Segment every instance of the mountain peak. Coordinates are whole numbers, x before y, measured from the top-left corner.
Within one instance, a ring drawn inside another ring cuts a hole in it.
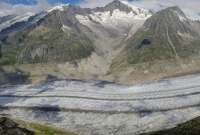
[[[115,0],[110,3],[108,4],[112,4],[119,5],[123,3],[119,0]]]
[[[185,14],[179,7],[175,6],[171,7],[169,7],[156,13],[152,18],[149,18],[151,19],[144,24],[147,24],[149,22],[154,22],[164,24],[170,23],[171,24],[180,24],[184,22],[184,23],[188,22],[188,19]],[[178,22],[180,23],[177,23]]]
[[[63,5],[59,5],[52,8],[47,11],[50,12],[57,10],[60,11],[64,11],[65,8],[69,6],[69,4],[61,4]]]
[[[164,11],[173,12],[174,14],[174,12],[179,14],[185,16],[185,13],[177,6],[171,6],[173,7],[169,7],[162,11]]]
[[[166,10],[170,10],[183,11],[177,6],[174,6],[166,8]]]
[[[149,11],[135,6],[126,1],[122,0],[116,0],[112,1],[113,2],[107,4],[105,7],[96,8],[95,11],[111,11],[111,14],[114,10],[118,10],[128,13],[132,12],[136,15],[143,14],[146,16],[151,15],[151,13]]]
[[[104,10],[111,11],[116,10],[114,9],[119,9],[120,11],[131,12],[132,11],[131,7],[128,6],[123,3],[119,0],[115,0],[105,6],[104,9]]]

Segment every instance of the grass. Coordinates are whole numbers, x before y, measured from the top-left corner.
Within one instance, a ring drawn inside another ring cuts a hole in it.
[[[17,120],[15,121],[18,123],[23,127],[34,132],[35,134],[36,135],[78,135],[70,132],[69,132],[58,129],[52,127],[39,124],[33,123],[28,123],[23,121]]]

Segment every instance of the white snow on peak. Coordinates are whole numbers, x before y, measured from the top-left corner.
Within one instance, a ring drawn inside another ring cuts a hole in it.
[[[185,22],[183,21],[187,21],[187,18],[179,14],[178,15],[178,16],[180,20],[180,21]]]
[[[185,22],[183,21],[187,21],[187,18],[178,12],[176,11],[174,11],[178,16],[180,20],[180,21]]]
[[[132,25],[138,26],[135,24],[139,22],[142,25],[145,20],[149,17],[151,16],[151,14],[147,15],[148,14],[135,14],[134,11],[129,12],[129,13],[122,11],[118,10],[120,9],[115,9],[111,14],[111,11],[98,12],[94,12],[90,14],[87,16],[81,15],[76,15],[76,18],[83,24],[88,26],[89,25],[93,23],[93,22],[97,22],[105,27],[110,28],[119,29],[121,27],[125,28]]]
[[[50,12],[51,12],[55,10],[64,11],[64,7],[68,6],[68,4],[61,4],[63,5],[59,5],[52,8],[47,11]]]
[[[119,23],[125,22],[127,23],[134,20],[146,20],[149,16],[150,18],[151,14],[137,14],[137,15],[132,11],[128,13],[127,13],[123,11],[118,10],[120,9],[115,9],[112,13],[112,15],[110,11],[98,12],[94,12],[88,16],[79,15],[75,16],[80,20],[85,21],[89,21],[90,19],[90,18],[96,22],[98,22],[102,24],[108,24],[115,25]]]
[[[180,15],[179,14],[179,18],[181,21],[185,21],[188,20],[184,17]]]
[[[30,12],[27,13],[22,15],[20,15],[15,17],[1,24],[0,25],[0,31],[8,27],[9,27],[14,24],[18,22],[25,21],[27,21],[31,16],[36,15],[34,13]]]

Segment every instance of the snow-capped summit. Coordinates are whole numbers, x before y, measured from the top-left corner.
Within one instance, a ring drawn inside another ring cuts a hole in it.
[[[48,10],[48,12],[51,12],[56,10],[60,11],[64,11],[65,7],[66,7],[70,4],[61,4],[63,5],[58,5]]]
[[[144,21],[152,15],[152,13],[148,10],[143,9],[132,5],[127,2],[118,0],[114,0],[114,1],[110,3],[103,7],[99,7],[91,10],[91,12],[87,14],[77,14],[76,17],[82,24],[88,26],[88,27],[95,26],[99,24],[105,28],[111,29],[113,31],[118,31],[118,33],[125,34],[125,30],[127,35],[129,35],[129,33],[127,33],[127,29],[128,30],[132,31],[131,34],[135,32],[143,23]]]
[[[131,12],[136,15],[142,14],[147,15],[145,16],[151,15],[150,11],[142,8],[137,7],[133,5],[126,1],[122,0],[114,0],[114,1],[108,4],[104,7],[99,7],[93,10],[98,11],[111,11],[109,12],[113,13],[113,11],[117,9],[123,12],[129,13]]]

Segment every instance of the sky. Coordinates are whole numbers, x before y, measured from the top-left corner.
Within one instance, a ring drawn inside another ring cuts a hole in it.
[[[2,16],[15,13],[16,14],[24,14],[30,12],[36,13],[42,11],[42,10],[46,10],[52,7],[53,6],[61,4],[67,4],[69,3],[78,5],[82,7],[89,7],[91,8],[99,6],[103,6],[107,4],[113,0],[0,0],[0,16]],[[126,0],[124,1],[128,1],[132,4],[136,5],[136,6],[157,11],[170,6],[178,6],[189,16],[195,19],[195,18],[200,17],[200,0]]]

